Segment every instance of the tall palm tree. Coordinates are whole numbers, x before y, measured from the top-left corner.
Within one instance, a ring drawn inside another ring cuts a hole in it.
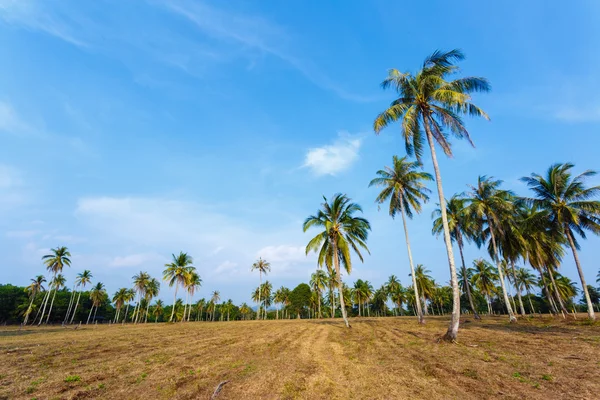
[[[427,307],[427,299],[431,299],[435,286],[434,282],[432,278],[429,274],[431,271],[425,268],[422,264],[418,264],[414,271],[414,273],[411,277],[413,278],[413,284],[418,286],[418,290],[414,292],[416,297],[418,292],[419,293],[425,309],[425,314],[428,314]],[[419,303],[417,300],[417,307]]]
[[[469,241],[474,234],[474,224],[466,211],[466,199],[454,194],[446,203],[446,212],[451,240],[457,244],[461,259],[462,274],[464,278],[468,275],[463,252],[465,240]],[[443,222],[441,216],[441,209],[438,208],[431,214],[434,219],[432,233],[438,236],[443,232]],[[475,319],[480,319],[473,301],[469,280],[465,278],[463,286],[468,298],[470,307],[473,313]]]
[[[84,270],[83,272],[78,274],[75,281],[76,283],[76,287],[80,289],[78,295],[76,303],[71,316],[70,323],[72,324],[76,313],[81,296],[83,290],[87,284],[91,284],[91,279],[93,276],[90,270]]]
[[[476,186],[471,186],[468,199],[468,211],[478,226],[482,235],[476,239],[479,245],[483,244],[488,236],[492,244],[491,248],[492,258],[496,265],[502,290],[504,302],[508,312],[510,322],[517,322],[509,300],[498,250],[498,239],[503,233],[503,223],[509,219],[514,217],[515,210],[514,203],[515,198],[511,191],[500,190],[501,180],[494,180],[492,177],[480,176]]]
[[[386,166],[384,170],[380,170],[376,173],[377,177],[370,182],[369,186],[379,186],[384,188],[375,199],[378,204],[382,204],[389,201],[389,214],[393,219],[399,212],[402,218],[411,274],[411,276],[415,276],[412,254],[406,221],[406,217],[412,218],[413,214],[413,209],[417,213],[421,212],[421,202],[425,202],[429,200],[428,194],[430,190],[426,188],[425,183],[434,179],[431,175],[422,171],[420,162],[409,162],[406,157],[399,158],[394,155],[392,168]],[[424,323],[423,314],[419,303],[417,301],[417,313],[419,323]],[[413,286],[414,290],[418,290],[413,278]],[[415,297],[419,298],[419,293],[415,291]]]
[[[32,312],[33,302],[38,293],[40,293],[45,290],[43,284],[47,281],[43,275],[39,275],[32,279],[31,280],[31,284],[25,289],[29,294],[30,299],[30,303],[25,314],[23,325],[27,325],[30,313]]]
[[[284,304],[286,299],[286,288],[282,286],[282,287],[276,290],[274,294],[273,301],[277,304]],[[278,306],[276,312],[276,319],[279,319],[279,314],[280,306]]]
[[[113,296],[112,300],[115,305],[116,311],[115,315],[114,320],[115,323],[119,321],[120,313],[121,310],[123,306],[127,301],[128,297],[128,290],[130,289],[124,288],[119,288],[121,289],[117,290]]]
[[[212,314],[212,321],[214,321],[216,310],[216,305],[220,300],[220,292],[218,291],[213,291],[211,299],[211,302],[213,307]]]
[[[471,92],[487,92],[491,87],[485,78],[477,77],[465,77],[447,81],[459,68],[453,63],[465,59],[461,50],[453,50],[448,52],[436,51],[425,59],[421,69],[416,74],[402,73],[395,69],[390,70],[387,78],[381,83],[384,89],[392,88],[396,91],[397,97],[386,110],[377,116],[374,122],[374,131],[378,133],[393,122],[401,121],[401,133],[405,142],[408,155],[415,155],[420,162],[422,157],[425,138],[428,142],[435,174],[447,253],[453,293],[453,309],[450,325],[443,339],[455,342],[458,333],[460,313],[460,296],[444,196],[440,171],[436,155],[435,144],[439,145],[447,156],[452,157],[451,145],[448,139],[448,130],[458,139],[466,138],[471,144],[471,138],[463,123],[460,115],[467,115],[489,119],[486,113],[471,102]]]
[[[495,283],[499,278],[498,273],[492,265],[483,259],[478,259],[473,262],[473,267],[470,272],[472,277],[472,281],[474,285],[486,298],[488,309],[488,314],[492,314],[491,303],[491,297],[496,288]]]
[[[388,279],[388,280],[385,285],[386,289],[386,292],[387,296],[391,298],[393,294],[398,292],[400,290],[401,286],[400,282],[396,276],[392,274]],[[396,316],[399,307],[398,303],[394,302],[392,298],[392,302],[396,305],[395,310]]]
[[[516,273],[516,281],[522,289],[523,287],[526,291],[528,296],[530,308],[530,313],[535,313],[535,310],[531,301],[531,290],[536,284],[536,280],[534,275],[530,271],[525,268],[517,268]]]
[[[105,287],[103,283],[99,282],[95,286],[90,293],[90,299],[92,300],[92,304],[86,325],[88,324],[93,311],[94,309],[94,320],[96,320],[96,315],[98,307],[104,300],[106,295]]]
[[[133,289],[127,289],[125,302],[126,306],[126,308],[123,321],[122,322],[123,324],[126,323],[128,315],[128,311],[130,304],[130,302],[134,300],[135,298],[135,290]],[[133,320],[133,316],[132,314],[132,318]]]
[[[363,258],[359,248],[369,251],[366,245],[368,232],[371,228],[369,223],[366,219],[353,216],[357,212],[362,212],[362,208],[357,204],[352,202],[346,195],[336,194],[330,202],[323,196],[322,209],[318,211],[316,215],[311,215],[304,221],[303,228],[304,232],[313,227],[323,228],[324,230],[312,239],[306,246],[306,255],[311,251],[318,252],[318,266],[325,264],[329,266],[334,265],[337,279],[342,316],[347,327],[350,327],[347,317],[344,300],[340,264],[341,263],[349,275],[352,269],[351,248],[363,262]]]
[[[310,283],[311,289],[315,292],[317,297],[318,313],[318,318],[322,318],[321,307],[321,300],[323,291],[327,285],[327,276],[325,272],[321,269],[317,269],[317,271],[311,275]]]
[[[406,289],[405,289],[400,285],[389,293],[389,296],[391,300],[396,306],[402,316],[404,314],[402,306],[402,304],[407,302],[407,300]]]
[[[251,268],[251,271],[258,270],[259,272],[259,288],[262,287],[262,274],[266,274],[271,271],[271,266],[268,261],[264,260],[260,257],[256,262],[254,262]],[[257,320],[261,318],[261,308],[260,289],[259,292],[258,305],[257,316]]]
[[[137,301],[136,305],[134,309],[134,314],[135,316],[134,323],[138,322],[141,312],[140,308],[142,299],[145,295],[145,293],[151,278],[147,272],[141,271],[132,277],[133,281],[133,288],[137,295]]]
[[[70,259],[71,255],[67,247],[62,246],[54,249],[51,249],[51,253],[43,256],[42,259],[48,271],[52,273],[53,280],[57,274],[61,273],[65,265],[70,267],[71,263]],[[50,287],[50,291],[48,291],[43,301],[43,305],[42,314],[39,321],[38,325],[40,325],[43,321],[47,304],[52,291],[52,287]],[[48,322],[49,316],[46,319],[46,323]],[[47,313],[50,314],[51,310]]]
[[[170,287],[175,286],[174,302],[169,322],[172,322],[175,312],[175,303],[177,299],[177,292],[180,285],[183,287],[190,267],[192,267],[193,260],[191,256],[184,252],[180,252],[179,255],[172,254],[172,262],[164,265],[166,268],[163,272],[163,280],[168,281]]]
[[[600,201],[593,199],[600,195],[600,186],[586,187],[585,180],[596,175],[596,171],[588,170],[574,177],[570,170],[575,166],[570,163],[552,165],[548,170],[545,177],[535,174],[522,179],[534,193],[535,197],[527,199],[533,204],[548,212],[552,224],[556,226],[560,233],[565,236],[572,251],[582,286],[587,305],[589,318],[594,320],[595,316],[593,307],[577,251],[579,247],[575,233],[585,239],[586,235],[585,231],[589,231],[595,234],[600,234]]]
[[[264,312],[263,317],[263,319],[267,319],[267,311],[268,307],[270,307],[272,303],[272,285],[268,280],[263,284],[261,285],[260,290],[260,295],[263,307]]]
[[[144,299],[146,302],[146,307],[144,323],[147,323],[150,305],[151,301],[154,297],[158,296],[160,289],[160,282],[156,278],[152,278],[148,281],[144,291]]]
[[[53,294],[46,320],[46,325],[49,321],[50,315],[53,308],[54,300],[55,300],[56,292],[65,286],[66,280],[66,278],[60,273],[56,275],[53,278],[50,283],[50,288],[54,290],[54,294]]]
[[[186,282],[186,287],[188,294],[190,305],[188,308],[187,321],[191,320],[190,319],[191,313],[191,304],[193,297],[195,293],[201,286],[202,280],[199,275],[194,268],[189,271]]]

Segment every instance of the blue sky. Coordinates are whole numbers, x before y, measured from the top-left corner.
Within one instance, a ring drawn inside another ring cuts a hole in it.
[[[394,221],[374,205],[375,189],[366,188],[375,171],[390,163],[394,154],[405,155],[397,126],[386,129],[379,137],[372,134],[372,121],[394,96],[378,88],[388,68],[414,71],[432,50],[462,48],[468,58],[461,66],[463,73],[488,77],[493,91],[474,100],[491,115],[491,122],[467,121],[477,148],[456,141],[454,159],[440,159],[446,196],[466,190],[482,174],[504,179],[506,187],[526,195],[518,177],[543,171],[554,162],[574,161],[577,171],[600,168],[598,157],[600,114],[600,53],[600,8],[594,1],[579,1],[562,8],[540,1],[491,4],[472,1],[432,4],[387,2],[294,2],[150,0],[133,2],[0,0],[0,250],[3,254],[0,281],[25,285],[33,275],[46,272],[39,258],[51,247],[66,245],[72,250],[73,266],[64,272],[71,283],[76,273],[88,268],[111,292],[130,284],[132,275],[143,269],[158,277],[172,252],[190,252],[204,281],[199,297],[215,290],[237,302],[247,301],[259,278],[249,271],[253,261],[261,255],[273,264],[268,279],[277,287],[307,281],[316,266],[315,257],[303,255],[309,235],[302,232],[302,220],[318,209],[322,196],[344,191],[362,206],[374,229],[368,242],[372,253],[363,264],[356,263],[350,280],[368,279],[377,287],[393,273],[408,285],[408,264],[400,221]],[[443,242],[431,236],[431,203],[409,225],[415,262],[424,264],[440,283],[449,278]],[[593,236],[582,245],[581,259],[590,284],[596,279],[599,239]],[[570,253],[565,259],[561,271],[578,282]],[[171,300],[172,292],[163,284],[161,297]],[[469,247],[468,260],[483,254]]]

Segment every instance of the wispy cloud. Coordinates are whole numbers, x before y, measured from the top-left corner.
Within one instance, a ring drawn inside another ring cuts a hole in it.
[[[348,169],[359,159],[359,152],[362,142],[361,138],[344,133],[340,133],[334,143],[320,147],[309,149],[306,154],[303,166],[311,169],[314,174],[318,176],[327,175],[335,175]]]
[[[596,122],[600,121],[600,104],[586,104],[578,107],[576,106],[567,106],[559,107],[554,113],[555,118],[562,121],[569,122],[577,123],[584,122]]]

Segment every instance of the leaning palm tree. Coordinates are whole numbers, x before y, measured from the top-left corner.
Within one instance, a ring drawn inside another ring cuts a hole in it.
[[[419,293],[425,309],[425,314],[428,314],[427,300],[431,298],[434,292],[435,284],[432,278],[429,274],[430,270],[426,269],[422,264],[418,264],[414,271],[412,275],[413,280],[413,284],[418,285],[418,289],[415,293],[415,297]],[[418,309],[419,302],[417,300],[416,304]]]
[[[138,322],[141,312],[140,308],[142,299],[145,295],[146,290],[151,278],[147,272],[141,271],[132,277],[133,281],[133,287],[137,294],[137,302],[134,311],[135,318],[134,319],[134,323]]]
[[[519,287],[524,288],[528,296],[529,303],[530,307],[530,311],[533,315],[535,312],[531,299],[531,290],[536,284],[536,280],[534,275],[530,271],[525,268],[517,268],[515,276],[517,278],[514,280],[518,283]]]
[[[192,257],[186,253],[180,251],[179,255],[172,254],[172,262],[164,265],[166,268],[163,272],[163,279],[168,282],[170,287],[175,286],[174,302],[169,322],[172,322],[175,312],[175,303],[177,299],[177,293],[179,285],[184,286],[189,269],[192,265],[193,261]]]
[[[78,274],[76,280],[75,280],[77,288],[80,288],[75,306],[73,312],[71,316],[70,323],[72,324],[76,313],[81,296],[83,290],[87,284],[91,284],[91,279],[93,276],[90,270],[84,270],[83,272]]]
[[[31,284],[25,289],[29,294],[30,299],[30,303],[26,311],[24,319],[23,325],[27,325],[30,313],[32,312],[34,300],[38,293],[40,293],[45,290],[42,284],[46,282],[44,275],[39,275],[35,278],[31,279]]]
[[[321,269],[317,269],[317,271],[311,275],[310,284],[311,288],[316,294],[317,298],[318,314],[318,318],[322,318],[321,307],[321,302],[322,294],[324,290],[327,285],[327,274]]]
[[[483,234],[476,238],[476,242],[479,246],[484,243],[489,236],[491,244],[491,255],[493,260],[496,264],[502,291],[504,301],[509,317],[511,323],[517,321],[510,303],[505,283],[503,270],[499,255],[498,244],[500,237],[504,232],[502,229],[507,220],[514,218],[515,211],[514,202],[515,198],[512,192],[500,189],[501,180],[495,180],[491,177],[479,176],[477,186],[472,186],[468,196],[468,212],[478,226],[478,230]]]
[[[487,92],[491,87],[485,78],[477,77],[465,77],[452,80],[447,80],[459,70],[454,63],[465,59],[461,50],[453,50],[448,52],[436,51],[425,59],[420,71],[415,74],[401,72],[395,69],[390,70],[387,78],[381,83],[384,89],[393,88],[397,93],[397,97],[386,110],[377,116],[374,122],[374,131],[378,133],[393,122],[401,121],[401,133],[405,141],[407,153],[416,156],[419,161],[422,157],[425,138],[429,146],[436,180],[443,225],[444,238],[448,258],[453,296],[453,309],[450,325],[443,339],[455,342],[458,333],[460,313],[460,294],[453,253],[440,172],[435,149],[435,143],[439,145],[447,156],[452,157],[451,145],[448,139],[448,131],[460,139],[465,138],[472,144],[469,133],[466,129],[460,115],[467,115],[489,119],[486,113],[471,102],[471,92]]]
[[[155,278],[151,278],[147,283],[144,292],[144,299],[146,303],[146,309],[145,314],[144,323],[147,323],[150,305],[152,299],[159,295],[160,287],[160,282]]]
[[[572,251],[586,301],[588,310],[588,317],[594,321],[595,316],[593,307],[577,251],[579,247],[575,233],[585,239],[586,235],[585,231],[589,231],[595,234],[600,234],[600,201],[593,199],[600,195],[600,186],[585,187],[585,179],[596,175],[596,171],[588,170],[573,178],[571,171],[574,165],[570,163],[564,164],[554,164],[548,170],[545,177],[535,174],[522,178],[536,196],[527,200],[531,203],[547,211],[552,223],[561,234],[565,236]]]
[[[259,272],[259,288],[262,287],[262,274],[266,275],[271,269],[270,263],[260,258],[255,262],[254,262],[251,268],[251,271],[258,270]],[[257,320],[261,318],[261,306],[260,291],[259,289],[258,305],[257,316]]]
[[[211,299],[212,307],[212,313],[211,318],[213,322],[215,317],[216,311],[216,306],[217,304],[220,300],[220,292],[218,291],[213,291]]]
[[[386,292],[387,296],[391,298],[393,294],[398,292],[399,291],[401,287],[401,283],[400,282],[396,276],[392,274],[388,279],[388,280],[385,285],[386,289]],[[393,298],[392,301],[396,306],[395,309],[395,313],[397,316],[397,312],[399,307],[398,303],[394,302]]]
[[[197,290],[201,287],[202,281],[199,275],[194,268],[189,271],[185,287],[186,287],[190,304],[191,304],[194,295]],[[189,305],[187,313],[187,321],[189,322],[191,314],[191,305]],[[184,315],[185,317],[185,312]]]
[[[112,300],[115,305],[116,311],[115,315],[114,320],[115,323],[119,321],[120,313],[121,310],[123,306],[127,301],[128,297],[128,290],[130,289],[124,288],[120,288],[120,289],[116,291],[112,299]]]
[[[399,158],[394,155],[392,167],[385,167],[385,169],[377,171],[377,177],[370,182],[369,186],[379,186],[383,188],[375,200],[379,205],[389,201],[389,215],[393,218],[399,213],[402,218],[411,274],[413,277],[413,287],[415,291],[415,297],[419,299],[418,287],[415,283],[414,278],[415,274],[411,249],[406,221],[406,218],[412,218],[413,214],[413,209],[417,213],[421,212],[421,202],[426,202],[429,198],[427,194],[431,191],[425,187],[426,182],[433,180],[433,177],[429,174],[420,170],[422,165],[418,162],[409,162],[406,157]],[[424,323],[423,314],[420,304],[417,301],[417,313],[419,323]]]
[[[127,289],[125,302],[126,306],[124,317],[124,318],[122,322],[123,324],[126,323],[128,315],[129,305],[130,307],[130,302],[134,300],[135,298],[135,290],[133,289]],[[133,316],[132,314],[132,318],[133,320]]]
[[[153,308],[153,312],[152,312],[155,318],[155,323],[157,322],[159,317],[162,316],[162,315],[164,311],[164,304],[162,300],[158,299],[157,299]]]
[[[43,256],[42,259],[48,271],[52,272],[53,280],[57,274],[61,273],[65,265],[70,267],[71,263],[70,259],[71,255],[67,247],[62,246],[54,249],[51,249],[51,253]],[[52,290],[52,286],[50,291],[48,291],[43,301],[43,305],[42,314],[39,321],[38,325],[40,325],[43,321],[47,304]],[[49,318],[49,314],[45,322],[47,323]]]
[[[463,252],[465,240],[470,241],[474,233],[474,224],[466,211],[466,199],[454,194],[446,203],[446,212],[448,223],[448,227],[450,231],[451,240],[457,244],[461,258],[462,276],[464,277],[468,276]],[[432,233],[438,236],[443,232],[443,222],[441,216],[441,209],[438,208],[431,214],[434,219],[433,224]],[[475,319],[480,319],[473,301],[469,280],[465,278],[463,286],[468,298],[470,307],[473,313]]]
[[[353,216],[357,212],[362,212],[362,208],[357,204],[352,202],[346,195],[335,194],[330,202],[323,196],[322,209],[318,211],[316,215],[311,215],[304,221],[303,228],[304,232],[313,227],[323,228],[323,231],[310,240],[306,247],[306,255],[311,251],[318,252],[318,265],[334,266],[337,279],[342,316],[347,327],[350,327],[347,317],[344,300],[340,264],[341,263],[349,275],[352,269],[351,248],[363,262],[363,258],[359,248],[369,251],[366,245],[368,232],[371,228],[369,223],[366,219]]]
[[[95,286],[90,293],[90,298],[92,301],[92,307],[90,308],[90,312],[87,320],[86,325],[89,324],[90,318],[92,314],[92,311],[94,311],[94,322],[96,319],[96,315],[99,305],[104,301],[106,294],[104,283],[98,282]]]
[[[53,308],[53,306],[55,298],[57,291],[64,287],[66,282],[66,278],[61,274],[59,273],[51,280],[50,285],[51,290],[54,289],[54,294],[53,294],[48,313],[47,312],[46,325],[49,321],[50,315]]]

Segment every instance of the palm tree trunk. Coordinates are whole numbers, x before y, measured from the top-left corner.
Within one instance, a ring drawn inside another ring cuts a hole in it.
[[[31,313],[31,311],[34,299],[35,299],[35,294],[34,293],[31,297],[31,300],[24,319],[23,325],[27,325],[30,313]]]
[[[409,262],[413,284],[413,288],[415,296],[416,301],[414,302],[416,303],[418,323],[420,324],[424,324],[424,318],[423,313],[419,299],[419,292],[417,284],[413,261],[412,254],[408,232],[406,221],[405,211],[402,196],[400,196],[400,200],[399,202],[401,206],[401,212],[406,243]]]
[[[124,315],[123,324],[125,324],[127,319],[128,314],[129,302],[128,302],[126,306],[125,314]]]
[[[74,283],[73,287],[69,303],[68,308],[63,321],[63,324],[66,324],[68,320],[74,300],[75,294],[75,285]]]
[[[260,320],[261,302],[261,295],[262,289],[261,291],[262,281],[262,272],[259,268],[259,282],[258,295],[259,293],[258,300],[257,319],[258,320]]]
[[[59,289],[55,288],[52,299],[48,313],[46,319],[46,324],[48,324],[51,313],[57,290]]]
[[[93,309],[94,309],[94,305],[92,303],[92,307],[90,308],[90,312],[88,316],[88,318],[86,324],[86,325],[89,324],[89,321],[91,317]]]
[[[176,287],[174,298],[173,306],[172,307],[172,311],[169,322],[172,322],[175,310],[175,305],[177,297],[178,284],[176,283],[175,287]]]
[[[530,310],[532,314],[535,314],[535,310],[532,303],[531,298],[531,294],[529,290],[527,290],[528,298],[530,306]]]
[[[147,323],[149,310],[150,303],[150,299],[149,301],[148,299],[147,304],[146,310],[144,323]]]
[[[94,317],[94,322],[97,322],[96,318],[98,307],[99,306],[95,306]]]
[[[77,310],[81,295],[81,290],[78,294],[77,300],[71,317],[70,324],[72,324]]]
[[[330,287],[330,292],[331,310],[331,318],[335,318],[335,307],[336,309],[334,292],[333,286],[334,282],[331,282]]]
[[[494,254],[493,254],[497,267],[505,304],[509,315],[509,321],[512,323],[517,321],[512,309],[508,296],[505,284],[504,275],[501,264],[500,265],[498,254],[494,232],[493,227],[489,224],[489,230],[493,247]],[[490,218],[485,217],[490,221]]]
[[[563,317],[565,320],[569,312],[564,305],[562,298],[558,290],[552,271],[552,269],[547,267],[547,270],[551,280],[553,288],[553,292],[556,300],[560,306]]]
[[[43,300],[43,308],[41,314],[40,319],[38,323],[38,326],[42,324],[45,314],[46,307],[48,302],[48,300],[52,291],[52,289],[49,290]]]
[[[42,299],[42,303],[40,303],[40,306],[37,311],[36,314],[35,318],[32,321],[32,325],[34,324],[38,317],[41,311],[43,303],[48,292],[45,292],[43,297]]]
[[[538,271],[542,280],[543,288],[544,293],[545,291],[546,298],[550,306],[550,310],[551,314],[559,315],[558,314],[558,309],[552,297],[548,288],[546,280],[540,268]]]
[[[457,226],[456,230],[457,242],[461,259],[462,265],[463,276],[464,276],[467,295],[469,302],[470,307],[474,315],[474,318],[479,320],[481,318],[477,312],[474,303],[471,292],[469,278],[468,280],[468,275],[465,263],[463,251],[462,246],[463,246],[462,242],[462,238],[459,230]]]
[[[333,243],[333,252],[334,263],[336,271],[336,278],[338,282],[338,286],[340,306],[342,314],[342,317],[347,328],[351,327],[348,321],[345,306],[343,295],[343,287],[341,274],[339,262],[339,257],[336,243]]]
[[[519,303],[521,315],[525,316],[526,314],[522,299],[521,292],[521,288],[516,275],[515,262],[510,262],[513,276],[513,279],[517,293],[517,295]]]
[[[586,301],[588,310],[588,318],[595,321],[595,315],[591,299],[585,279],[581,265],[579,259],[576,247],[570,228],[566,227],[565,231],[570,245],[573,253],[574,259],[576,264],[582,287]]]
[[[317,292],[318,296],[318,318],[320,319],[322,317],[321,314],[321,293],[319,292]]]
[[[443,191],[441,175],[436,155],[435,146],[429,123],[428,117],[423,117],[424,125],[428,142],[430,148],[436,181],[443,227],[444,237],[449,265],[453,298],[453,306],[450,323],[447,331],[443,338],[447,341],[456,341],[460,320],[460,293],[453,252],[448,221],[446,210],[446,203]]]

